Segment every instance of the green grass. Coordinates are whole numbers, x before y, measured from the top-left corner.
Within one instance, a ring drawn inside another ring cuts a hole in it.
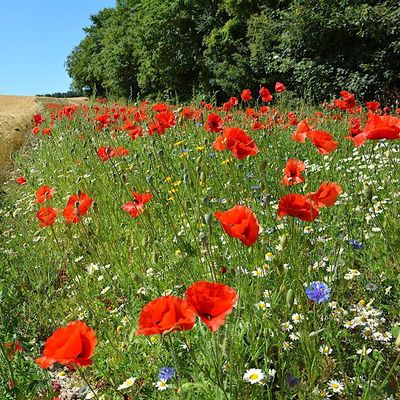
[[[217,135],[206,131],[198,123],[182,120],[164,135],[144,136],[132,141],[126,132],[97,131],[80,109],[71,119],[56,120],[51,136],[38,135],[32,148],[19,154],[17,175],[25,175],[28,185],[18,186],[13,179],[5,183],[0,200],[0,350],[0,399],[51,399],[54,395],[49,382],[56,380],[65,385],[87,386],[77,373],[56,365],[49,374],[33,362],[40,355],[43,343],[57,328],[77,319],[82,319],[95,330],[99,341],[91,366],[83,372],[101,399],[158,398],[207,399],[323,399],[325,392],[336,398],[359,399],[385,399],[398,392],[398,352],[395,345],[399,321],[400,238],[399,219],[399,144],[394,141],[368,142],[358,149],[342,137],[348,133],[347,114],[340,120],[333,119],[334,112],[323,110],[327,118],[317,118],[316,126],[331,133],[340,144],[338,150],[323,157],[310,142],[300,144],[289,139],[295,128],[275,124],[270,130],[250,131],[243,113],[235,111],[229,125],[243,127],[259,148],[259,155],[239,161],[229,151],[215,152],[211,146]],[[200,320],[191,331],[151,337],[135,336],[140,310],[148,302],[166,293],[182,296],[188,286],[199,280],[212,280],[211,272],[216,273],[217,280],[234,288],[240,294],[237,305],[222,327],[212,335]],[[276,208],[280,197],[290,192],[303,194],[317,190],[323,181],[339,183],[344,191],[334,206],[320,210],[320,217],[311,224],[289,217],[278,220]],[[230,209],[236,204],[245,204],[255,213],[262,228],[258,241],[250,249],[225,233],[212,213]],[[35,191],[46,183],[57,190],[49,204],[61,210],[52,228],[39,228],[35,215],[40,206],[34,203]],[[61,213],[69,196],[81,190],[96,201],[80,224],[65,224]],[[287,158],[297,158],[307,163],[305,184],[287,187],[280,184]],[[390,335],[387,342],[363,337],[364,327],[347,328],[344,323],[364,313],[372,307],[383,314],[371,317],[372,331]],[[145,207],[144,213],[134,220],[120,206],[132,199],[131,190],[139,192],[151,191],[154,197]],[[306,297],[305,288],[311,281],[325,281],[332,290],[329,302],[316,305]],[[125,146],[131,155],[103,163],[95,153],[100,146]],[[155,387],[159,369],[164,366],[174,367],[177,372],[164,393]],[[265,385],[246,383],[242,377],[249,368],[260,368],[265,374]],[[315,108],[289,109],[282,101],[280,112],[295,111],[299,119],[314,116]],[[25,350],[13,354],[2,345],[17,338]],[[330,389],[330,380],[338,380],[344,385],[340,395]],[[136,377],[135,384],[124,390],[116,389],[129,377]],[[363,243],[363,248],[357,251],[348,243],[351,238]],[[296,312],[304,317],[297,325],[291,318]],[[289,320],[292,326],[291,331],[283,331],[281,325]],[[261,278],[251,274],[258,268],[264,269]],[[321,353],[320,346],[328,346],[328,356]],[[356,353],[363,348],[373,350],[364,355]],[[263,310],[259,302],[267,302],[271,306]],[[269,368],[276,371],[275,377],[268,377]],[[96,113],[91,106],[88,114],[92,119]],[[60,379],[59,372],[65,370],[67,376]],[[349,280],[349,269],[357,270]]]

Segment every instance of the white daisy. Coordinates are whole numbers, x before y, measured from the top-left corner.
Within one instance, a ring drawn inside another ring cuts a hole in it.
[[[132,377],[130,378],[129,378],[118,387],[118,390],[123,390],[132,386],[135,382],[137,378]]]
[[[336,380],[331,380],[328,382],[328,386],[330,390],[334,393],[336,393],[340,394],[344,390],[344,386],[340,381]]]
[[[264,375],[261,369],[255,369],[253,368],[246,371],[243,377],[243,380],[252,384],[257,384],[255,383],[261,384],[264,377]]]
[[[156,383],[156,387],[159,391],[163,391],[167,389],[168,387],[167,382],[165,380],[161,379]]]

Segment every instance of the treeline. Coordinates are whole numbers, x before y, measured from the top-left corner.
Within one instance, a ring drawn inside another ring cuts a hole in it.
[[[243,88],[258,89],[260,84],[268,85],[282,80],[295,95],[319,101],[337,94],[342,88],[353,92],[360,98],[398,97],[400,86],[400,8],[398,0],[379,1],[373,0],[117,0],[116,8],[108,8],[91,17],[92,25],[85,29],[86,36],[67,58],[66,67],[73,80],[73,89],[90,94],[120,96],[128,98],[166,96],[187,100],[195,94],[222,100],[232,95],[238,95]]]
[[[84,94],[83,90],[69,90],[71,91],[63,92],[57,92],[50,94],[37,94],[36,97],[43,97],[62,98],[69,98],[80,97],[84,96]]]

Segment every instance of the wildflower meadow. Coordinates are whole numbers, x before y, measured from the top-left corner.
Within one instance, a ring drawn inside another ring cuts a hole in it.
[[[259,91],[245,89],[219,105],[199,100],[183,106],[172,101],[134,102],[93,99],[82,105],[47,104],[32,120],[34,125],[28,146],[18,154],[14,174],[2,185],[0,199],[0,398],[24,400],[100,399],[105,400],[162,399],[395,399],[399,397],[400,325],[399,303],[400,257],[400,145],[400,109],[373,101],[363,103],[345,89],[334,100],[315,107],[294,99],[284,83],[276,82],[272,91],[261,85]]]

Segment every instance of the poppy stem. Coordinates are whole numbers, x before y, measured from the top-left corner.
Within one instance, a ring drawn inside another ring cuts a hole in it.
[[[81,377],[85,383],[89,388],[90,390],[93,394],[95,399],[98,400],[100,400],[99,399],[96,392],[95,391],[92,386],[87,379],[84,373],[82,368],[81,368],[77,365],[75,365],[78,372]]]
[[[0,344],[0,350],[9,371],[11,381],[13,385],[13,387],[10,387],[13,393],[17,393],[15,391],[15,379],[12,366],[11,363],[6,354],[2,344]]]

